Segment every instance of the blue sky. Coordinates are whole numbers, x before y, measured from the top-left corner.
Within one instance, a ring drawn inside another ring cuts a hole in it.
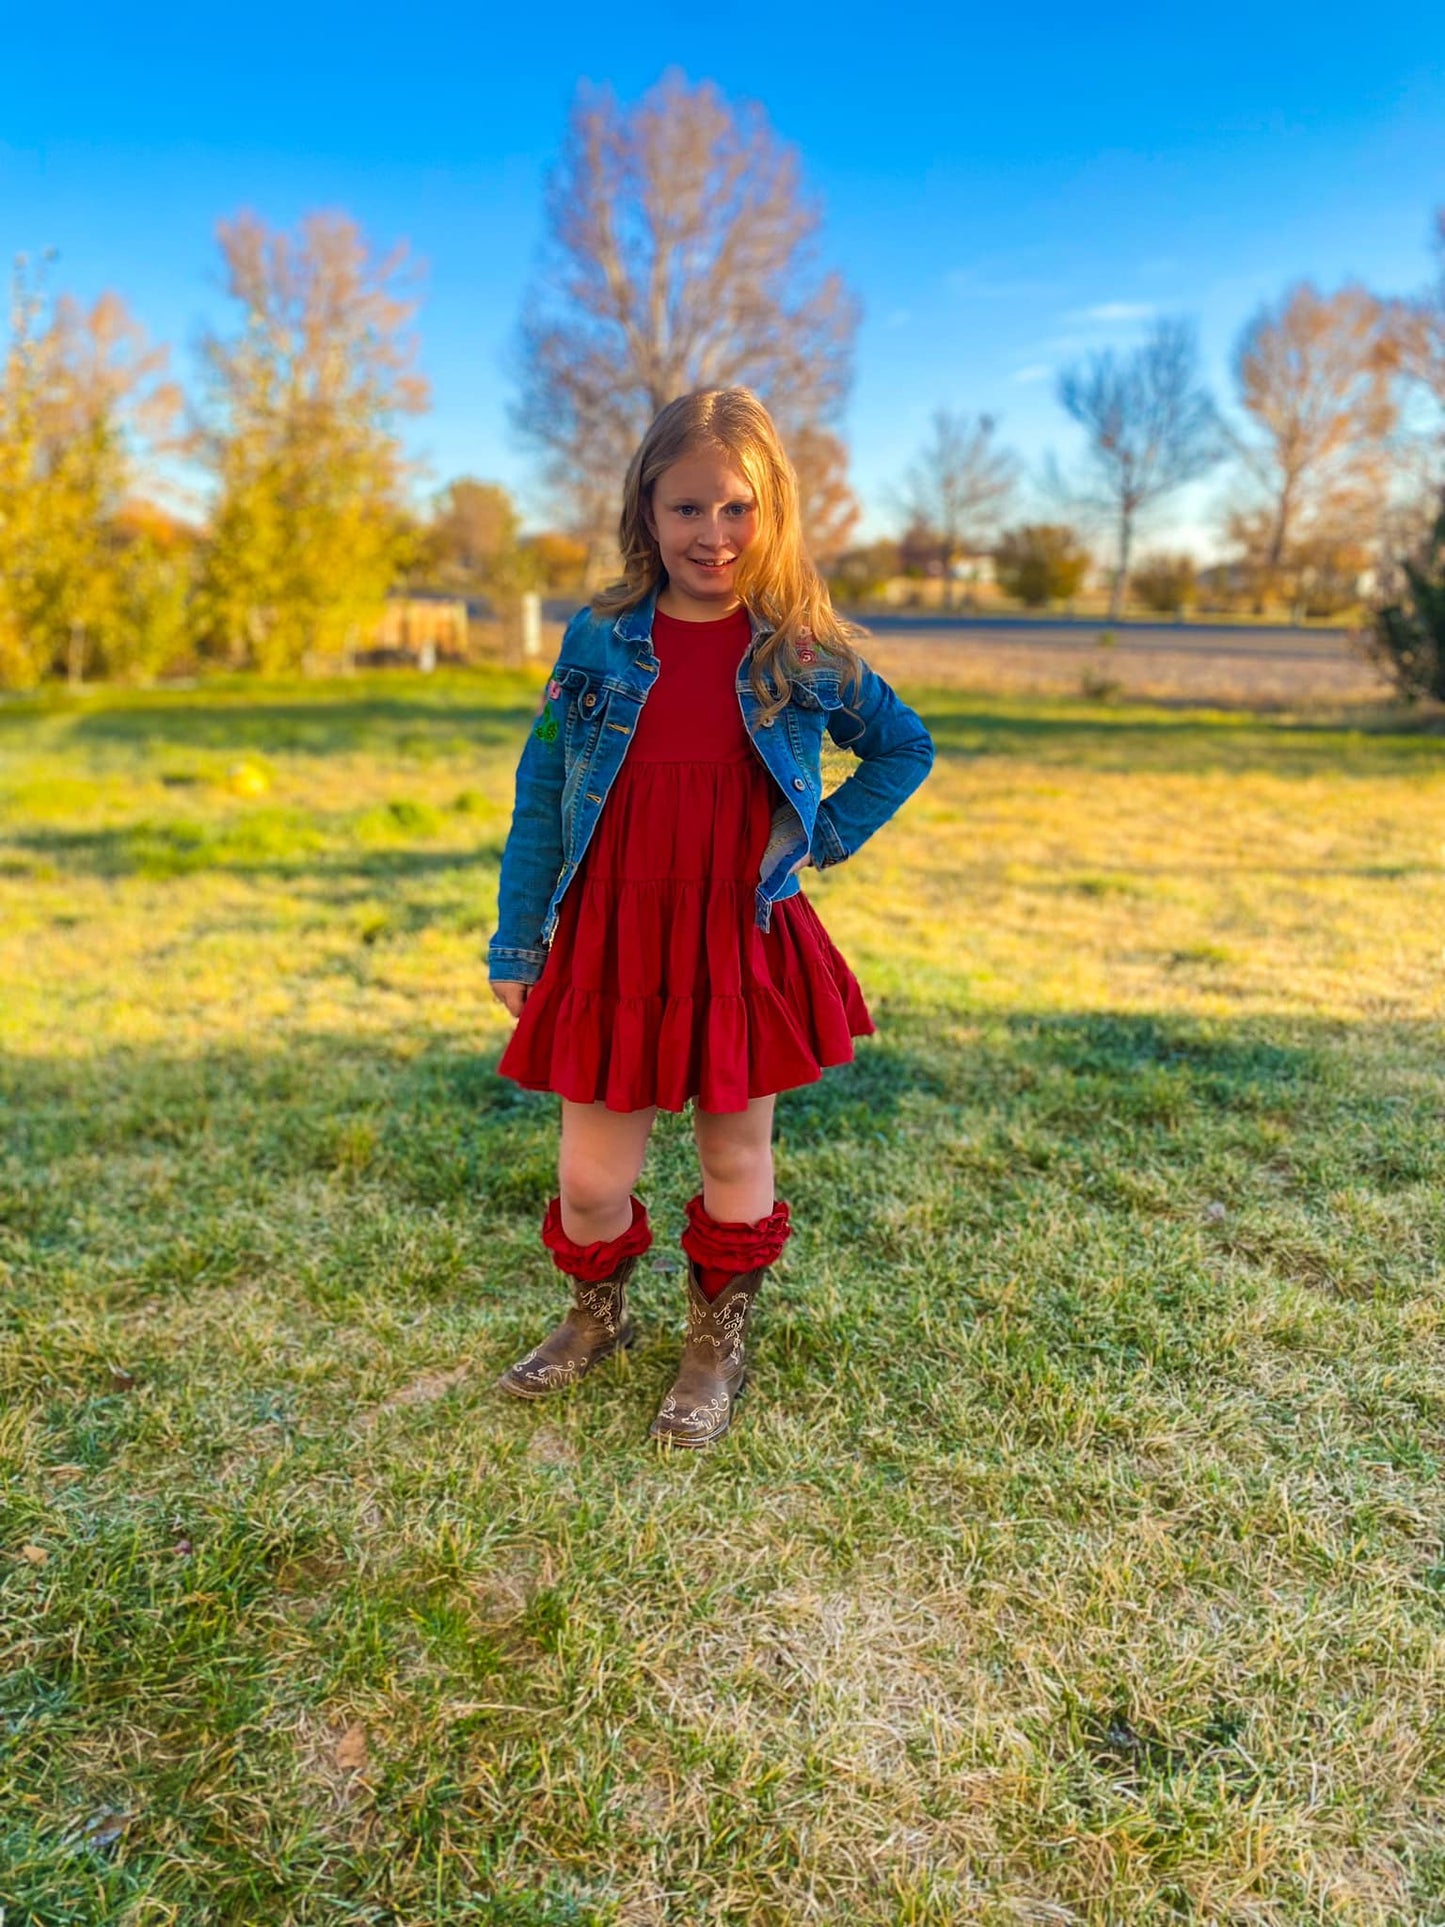
[[[114,287],[187,377],[198,329],[228,323],[214,224],[246,207],[287,228],[315,207],[350,211],[380,250],[405,237],[426,265],[419,325],[434,411],[408,432],[439,483],[463,471],[504,480],[536,514],[532,462],[507,425],[509,343],[542,235],[542,190],[579,79],[607,82],[634,99],[670,64],[762,103],[779,135],[796,144],[825,212],[821,258],[841,270],[865,306],[847,429],[871,533],[890,529],[888,493],[926,434],[933,408],[988,409],[1029,461],[1076,448],[1052,390],[1057,367],[1089,348],[1133,342],[1155,312],[1197,318],[1210,377],[1227,400],[1230,343],[1250,310],[1300,276],[1409,293],[1432,277],[1432,212],[1445,202],[1445,14],[1411,0],[1372,12],[1291,1],[1182,10],[1119,4],[1099,13],[1072,6],[754,10],[560,5],[508,12],[420,3],[398,13],[265,1],[224,14],[163,0],[139,13],[82,6],[7,22],[0,86],[0,246],[6,255],[58,248],[50,283],[88,300]],[[1206,548],[1219,486],[1207,483],[1181,504],[1173,533]]]

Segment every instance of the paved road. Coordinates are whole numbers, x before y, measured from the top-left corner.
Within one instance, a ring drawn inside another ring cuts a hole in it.
[[[1223,660],[1344,662],[1352,659],[1347,631],[1277,625],[1243,626],[1186,622],[1124,620],[1110,623],[1106,617],[971,617],[888,612],[859,618],[872,634],[882,638],[964,644],[1009,645],[1061,651],[1095,650],[1102,632],[1112,633],[1116,653],[1165,652]],[[565,623],[578,607],[577,600],[548,598],[542,606],[545,620]]]
[[[940,643],[1007,645],[1061,651],[1094,651],[1102,634],[1112,634],[1114,653],[1166,653],[1222,659],[1341,662],[1351,660],[1348,632],[1341,630],[1271,626],[1208,625],[1201,623],[1109,621],[1105,618],[1053,618],[1044,620],[901,615],[890,614],[861,619],[875,636]]]

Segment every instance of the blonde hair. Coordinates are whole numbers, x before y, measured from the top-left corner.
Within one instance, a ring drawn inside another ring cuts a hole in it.
[[[867,632],[837,616],[827,587],[805,552],[796,475],[767,409],[749,389],[731,387],[695,391],[672,400],[655,418],[628,466],[618,529],[624,577],[593,596],[591,605],[598,615],[617,614],[638,604],[665,579],[659,547],[647,521],[654,487],[661,474],[676,461],[702,448],[728,455],[748,481],[758,507],[757,533],[739,558],[734,582],[743,601],[772,631],[751,656],[750,682],[767,718],[776,715],[787,704],[799,666],[799,649],[810,645],[837,661],[854,689],[861,685],[861,660],[853,641]]]

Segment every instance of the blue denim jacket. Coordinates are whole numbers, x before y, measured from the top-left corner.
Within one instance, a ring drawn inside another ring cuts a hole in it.
[[[541,974],[562,901],[580,866],[660,665],[651,643],[656,592],[615,620],[583,608],[568,624],[541,714],[529,734],[518,766],[514,814],[501,865],[498,928],[488,948],[491,980],[534,983]],[[844,702],[837,665],[823,657],[801,667],[785,710],[759,726],[760,706],[747,678],[751,654],[770,631],[752,615],[752,639],[735,677],[738,701],[752,741],[777,785],[779,802],[758,878],[755,921],[766,931],[774,903],[800,890],[796,869],[809,857],[816,868],[828,868],[853,854],[923,781],[933,763],[933,743],[920,719],[875,672],[865,667],[861,687]],[[823,796],[820,763],[823,729],[861,763],[831,795]]]

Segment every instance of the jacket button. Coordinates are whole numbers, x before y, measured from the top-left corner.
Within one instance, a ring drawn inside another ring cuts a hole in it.
[[[764,719],[763,724],[764,727],[770,727],[774,726],[775,718],[770,716]]]
[[[584,706],[590,708],[595,705],[596,699],[595,694],[589,694],[583,698]]]
[[[792,781],[792,787],[797,791],[805,791],[806,785],[803,779],[795,777]]]

